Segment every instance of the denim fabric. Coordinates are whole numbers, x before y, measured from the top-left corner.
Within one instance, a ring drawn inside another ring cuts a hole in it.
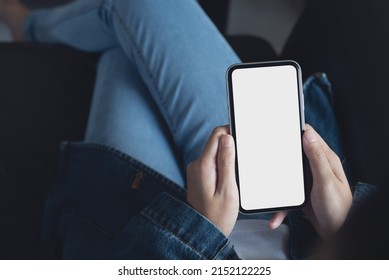
[[[111,248],[106,257],[110,259],[145,259],[204,259],[238,259],[231,243],[215,226],[184,203],[175,199],[167,194],[163,193],[152,203],[139,214],[135,216],[127,226],[119,239]]]
[[[61,165],[56,183],[46,204],[42,234],[42,258],[47,259],[211,259],[237,258],[232,245],[224,235],[208,220],[190,207],[184,201],[184,193],[181,188],[158,173],[121,152],[102,145],[81,143],[63,143]]]
[[[359,208],[361,204],[365,202],[368,198],[372,197],[379,192],[382,187],[362,182],[358,182],[354,187],[353,202],[351,210],[350,209],[351,213],[355,211],[355,209]]]
[[[103,57],[100,63],[95,92],[85,140],[115,147],[153,168],[183,187],[185,183],[185,172],[187,164],[199,156],[213,128],[228,124],[225,73],[228,66],[241,61],[195,0],[79,0],[66,5],[46,10],[35,11],[28,16],[25,26],[25,37],[31,41],[62,43],[87,52],[103,52]],[[134,131],[144,132],[134,136]]]

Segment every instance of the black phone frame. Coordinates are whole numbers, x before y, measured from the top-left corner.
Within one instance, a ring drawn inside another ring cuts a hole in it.
[[[290,60],[279,60],[277,61],[256,62],[244,63],[239,63],[231,65],[227,70],[226,74],[227,86],[227,90],[228,108],[230,124],[230,132],[235,141],[235,150],[236,154],[235,167],[236,179],[239,192],[239,211],[244,214],[256,214],[272,212],[287,211],[301,209],[307,204],[308,196],[308,189],[307,184],[309,176],[308,175],[309,172],[308,163],[303,150],[302,137],[301,140],[302,160],[304,184],[304,202],[299,205],[294,205],[282,207],[262,208],[261,209],[247,210],[242,207],[241,201],[239,177],[237,142],[235,122],[235,114],[233,98],[232,73],[237,69],[264,67],[284,66],[287,65],[293,66],[296,70],[298,85],[299,116],[300,120],[301,136],[303,136],[305,121],[304,110],[305,112],[304,104],[304,100],[302,80],[302,71],[300,66],[296,61]]]

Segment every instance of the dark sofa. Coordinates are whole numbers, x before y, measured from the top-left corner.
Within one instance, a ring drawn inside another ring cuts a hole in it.
[[[59,150],[58,143],[63,140],[82,140],[85,128],[91,96],[93,90],[97,57],[78,52],[68,48],[60,46],[27,44],[0,44],[0,189],[0,258],[31,259],[37,258],[42,208],[51,184],[55,176],[58,163]]]
[[[0,49],[0,259],[39,259],[39,233],[44,202],[56,173],[59,157],[58,145],[60,141],[82,140],[87,120],[89,107],[94,85],[96,65],[99,56],[85,53],[59,45],[1,43]],[[386,88],[386,66],[389,62],[389,43],[383,39],[379,31],[385,21],[384,15],[388,5],[377,6],[373,3],[368,10],[361,5],[362,1],[347,1],[338,4],[334,1],[312,1],[294,30],[281,56],[277,56],[268,43],[258,38],[243,36],[227,38],[244,61],[259,61],[277,59],[294,59],[302,65],[304,77],[317,71],[326,71],[333,82],[335,105],[347,154],[355,180],[369,182],[380,185],[389,186],[386,161],[389,157],[387,146],[389,142],[388,112],[389,98]],[[205,7],[223,33],[225,26],[225,13],[219,18],[221,11],[213,5]],[[360,10],[365,10],[365,17],[371,19],[367,27],[358,20]]]

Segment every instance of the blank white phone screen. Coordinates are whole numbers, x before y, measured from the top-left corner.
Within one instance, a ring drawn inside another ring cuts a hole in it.
[[[289,65],[282,66],[274,66],[236,69],[231,73],[234,106],[235,132],[236,138],[241,206],[245,210],[251,210],[297,206],[303,204],[305,199],[301,134],[300,108],[297,73],[296,67]]]

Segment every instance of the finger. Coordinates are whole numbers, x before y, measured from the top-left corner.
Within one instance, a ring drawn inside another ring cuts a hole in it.
[[[235,180],[235,154],[234,141],[231,135],[225,134],[220,137],[217,158],[217,170],[218,182],[217,186],[219,189],[219,191],[223,191],[222,187],[235,186],[236,181]]]
[[[326,156],[330,166],[333,172],[340,181],[346,182],[347,180],[346,176],[344,172],[343,166],[338,156],[328,145],[322,138],[319,134],[317,134],[321,145],[324,152]]]
[[[322,147],[323,150],[326,154],[329,153],[333,152],[331,148],[328,145],[316,131],[313,127],[308,124],[305,124],[305,130],[308,131],[306,130],[311,130],[315,131],[317,138],[317,139]]]
[[[208,140],[208,141],[200,157],[200,160],[204,163],[208,165],[210,164],[214,164],[218,150],[219,145],[219,141],[221,136],[229,133],[229,127],[227,126],[222,126],[214,129]]]
[[[278,228],[282,223],[286,217],[287,216],[287,212],[278,212],[274,214],[268,224],[269,228],[273,230]]]
[[[346,182],[347,180],[346,176],[343,169],[343,166],[338,156],[328,145],[319,134],[315,131],[316,133],[317,138],[326,156],[328,162],[333,172],[340,181]],[[314,130],[310,125],[306,124],[306,129],[310,129]]]
[[[308,159],[310,164],[313,177],[319,180],[326,180],[327,178],[331,178],[332,170],[330,166],[325,153],[320,142],[318,135],[312,128],[307,128],[303,135],[303,144],[305,153]]]
[[[320,144],[321,145],[323,150],[326,155],[328,160],[332,160],[336,158],[337,157],[336,153],[332,150],[320,135],[320,134],[315,131],[310,125],[306,125],[307,128],[310,129],[314,130],[316,133],[316,135]]]

